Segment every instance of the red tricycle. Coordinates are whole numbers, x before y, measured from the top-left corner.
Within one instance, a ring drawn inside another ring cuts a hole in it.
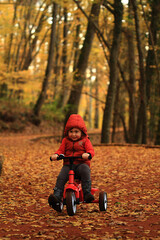
[[[60,155],[56,160],[67,159],[71,162],[70,163],[69,180],[65,187],[63,194],[63,198],[61,202],[59,203],[54,203],[52,200],[52,196],[50,195],[48,199],[49,205],[54,209],[59,212],[62,212],[64,204],[65,205],[66,205],[68,215],[72,216],[76,213],[77,207],[76,205],[81,203],[85,203],[82,188],[81,183],[79,179],[75,179],[75,175],[73,169],[73,163],[75,158],[82,158],[81,156],[77,157],[77,156],[66,157],[62,155]],[[100,211],[106,211],[107,209],[107,193],[103,191],[100,191],[99,193],[99,199],[96,199],[91,202],[94,203],[99,203],[99,207]],[[91,188],[91,193],[93,196],[95,192],[99,191],[97,188]],[[49,159],[52,161],[52,158]]]

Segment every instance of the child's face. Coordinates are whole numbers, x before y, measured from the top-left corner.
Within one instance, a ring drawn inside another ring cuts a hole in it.
[[[81,130],[77,128],[73,128],[68,131],[68,136],[72,141],[76,141],[81,138],[82,134]]]

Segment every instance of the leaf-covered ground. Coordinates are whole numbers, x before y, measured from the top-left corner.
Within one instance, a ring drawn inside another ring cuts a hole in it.
[[[74,239],[78,240],[83,239],[89,240],[97,239],[101,240],[105,239],[160,239],[160,148],[152,148],[121,146],[101,146],[95,147],[95,156],[92,160],[92,185],[108,193],[108,207],[107,212],[100,212],[97,204],[82,204],[77,206],[77,211],[76,215],[72,217],[68,216],[65,207],[62,213],[57,213],[48,206],[48,195],[51,193],[55,183],[57,175],[62,165],[61,162],[50,163],[49,156],[57,149],[58,145],[51,140],[42,139],[38,141],[31,141],[35,136],[12,136],[8,137],[0,137],[0,151],[5,157],[3,174],[0,178],[0,239],[12,240],[25,239],[44,239],[48,240],[53,239]]]

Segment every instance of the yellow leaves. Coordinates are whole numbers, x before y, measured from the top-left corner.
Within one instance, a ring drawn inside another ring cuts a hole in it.
[[[126,226],[128,224],[126,222],[122,221],[115,221],[114,223],[118,225],[121,225],[122,227],[122,225]]]
[[[87,232],[92,230],[92,227],[90,226],[86,226],[88,227],[83,227],[82,230],[82,232]]]
[[[72,224],[74,227],[78,227],[82,225],[81,224],[80,222],[72,222]]]
[[[96,240],[97,239],[97,235],[95,234],[90,234],[88,235],[90,240]]]
[[[100,212],[98,203],[77,205],[77,214],[72,217],[68,217],[65,205],[62,213],[58,213],[48,206],[48,196],[53,190],[57,176],[62,166],[62,162],[50,164],[49,157],[58,147],[51,142],[45,142],[45,138],[37,142],[30,141],[33,136],[7,136],[0,139],[0,152],[5,156],[4,167],[4,172],[0,179],[0,224],[1,226],[0,239],[11,238],[11,235],[15,239],[55,239],[73,239],[99,240],[112,239],[134,239],[135,235],[142,239],[151,238],[160,235],[158,218],[159,214],[159,201],[160,197],[159,186],[159,165],[160,153],[154,149],[147,149],[132,147],[95,147],[95,156],[91,161],[92,170],[91,168],[92,186],[107,191],[108,199],[108,207],[107,212]]]

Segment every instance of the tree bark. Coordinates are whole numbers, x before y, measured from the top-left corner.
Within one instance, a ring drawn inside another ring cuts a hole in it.
[[[149,27],[148,24],[147,20],[145,17],[147,28],[148,26],[149,33],[149,39],[148,44],[149,42],[149,48],[147,57],[146,62],[146,86],[147,104],[149,108],[150,113],[149,126],[149,137],[151,141],[155,138],[156,131],[157,125],[159,124],[159,120],[160,114],[159,116],[160,107],[158,103],[157,105],[157,101],[160,97],[160,74],[158,64],[159,58],[158,60],[159,52],[158,54],[159,49],[158,38],[158,34],[160,27],[160,2],[157,0],[153,0],[151,6],[152,9],[151,22]],[[159,135],[158,131],[156,135]]]
[[[120,85],[121,85],[118,77],[118,81],[117,86],[115,99],[114,106],[113,122],[112,130],[111,141],[113,143],[115,142],[116,130],[118,120],[119,114],[118,115],[119,111],[119,104],[116,104],[120,102],[119,96],[120,94]]]
[[[158,123],[157,132],[156,136],[155,145],[160,145],[160,109],[159,111],[159,119]]]
[[[58,105],[58,108],[64,107],[66,103],[67,99],[67,95],[68,91],[67,86],[67,72],[68,68],[67,64],[68,66],[67,59],[67,43],[68,27],[68,21],[67,17],[68,11],[67,13],[67,9],[65,6],[64,11],[64,18],[63,35],[63,41],[62,58],[62,64],[63,62],[62,69],[62,88],[60,94]]]
[[[13,32],[12,32],[9,37],[9,46],[7,50],[7,55],[6,53],[7,56],[5,60],[5,61],[7,65],[7,70],[9,71],[11,56],[11,51],[12,45],[14,34]],[[17,16],[17,11],[18,3],[17,1],[14,5],[14,13],[12,22],[12,26],[14,27],[16,18]]]
[[[124,32],[127,39],[128,45],[128,55],[129,73],[129,81],[125,83],[128,92],[129,98],[129,121],[128,138],[130,143],[134,143],[135,132],[136,122],[136,117],[135,98],[135,50],[133,38],[134,40],[134,38],[132,29],[126,28],[122,30]]]
[[[137,9],[137,5],[136,0],[131,0],[134,12],[135,23],[136,33],[137,44],[139,61],[139,65],[140,77],[139,82],[140,100],[140,105],[138,114],[137,128],[136,132],[135,141],[136,142],[144,144],[147,142],[147,123],[146,104],[146,81],[145,77],[144,64],[143,65],[144,60],[142,48],[141,44],[140,31],[139,19]],[[138,125],[141,124],[141,126]]]
[[[24,60],[25,59],[25,55],[20,56],[21,49],[23,48],[23,53],[27,52],[26,51],[27,43],[27,31],[28,31],[27,27],[30,20],[31,12],[32,6],[33,8],[32,1],[33,0],[29,0],[31,1],[25,5],[25,9],[23,13],[23,17],[25,20],[23,26],[23,30],[21,31],[21,35],[20,40],[17,47],[16,54],[15,58],[14,71],[18,71],[20,68],[21,64]],[[22,26],[19,26],[19,30],[21,27]],[[18,60],[22,59],[21,60],[21,61]],[[29,8],[28,6],[29,3]]]
[[[59,92],[57,90],[59,80],[60,76],[60,68],[61,70],[60,63],[61,58],[60,55],[60,41],[61,43],[60,38],[60,23],[62,18],[61,13],[61,7],[59,4],[58,8],[57,13],[58,11],[57,23],[56,34],[55,51],[54,69],[54,75],[53,84],[54,88],[53,93],[53,100],[58,99],[58,96]]]
[[[78,61],[79,53],[80,49],[79,51],[79,37],[81,26],[80,19],[79,18],[77,19],[79,23],[77,24],[76,29],[76,34],[74,42],[74,61],[73,72],[76,70]]]
[[[0,155],[0,176],[1,176],[3,168],[4,156],[2,155]]]
[[[53,68],[53,58],[54,52],[55,42],[56,22],[56,18],[58,6],[56,3],[53,3],[52,17],[53,19],[51,33],[50,43],[48,56],[48,60],[46,69],[44,78],[43,83],[42,89],[38,99],[34,107],[33,111],[36,116],[39,116],[40,111],[42,106],[44,102],[46,97],[46,93],[48,85],[49,78],[51,73],[51,71]]]
[[[94,124],[94,128],[97,128],[98,130],[99,124],[99,100],[98,102],[99,94],[99,80],[98,71],[97,73],[98,69],[97,69],[96,73],[95,86],[95,98],[96,96],[95,103],[95,117],[94,121],[95,119]]]
[[[100,10],[100,3],[93,3],[91,10],[90,16],[89,18],[88,25],[86,33],[84,42],[81,51],[77,65],[77,69],[75,71],[73,79],[72,88],[71,92],[67,105],[68,105],[66,110],[65,113],[65,118],[64,125],[70,115],[70,114],[77,113],[79,105],[82,89],[85,78],[85,72],[88,64],[88,60],[91,49],[92,44],[95,33],[94,25],[93,25],[92,21],[94,21],[98,23],[98,18]]]
[[[115,23],[114,27],[113,40],[110,55],[110,60],[109,64],[110,68],[110,81],[106,98],[106,102],[104,112],[103,118],[102,129],[101,142],[104,143],[109,143],[110,139],[110,132],[112,117],[114,104],[116,92],[116,88],[118,75],[118,67],[117,63],[118,59],[120,45],[121,35],[122,18],[123,14],[123,6],[120,0],[114,0],[114,15]]]
[[[21,70],[28,70],[28,69],[30,65],[33,60],[33,56],[36,56],[33,53],[35,49],[38,39],[38,35],[41,31],[43,27],[44,21],[46,18],[46,13],[48,9],[49,5],[46,5],[44,10],[40,18],[38,25],[34,34],[35,36],[33,40],[32,39],[32,35],[31,31],[28,39],[26,40],[28,41],[27,44],[29,43],[29,45],[28,52],[27,50],[24,57],[24,61],[20,66]]]

